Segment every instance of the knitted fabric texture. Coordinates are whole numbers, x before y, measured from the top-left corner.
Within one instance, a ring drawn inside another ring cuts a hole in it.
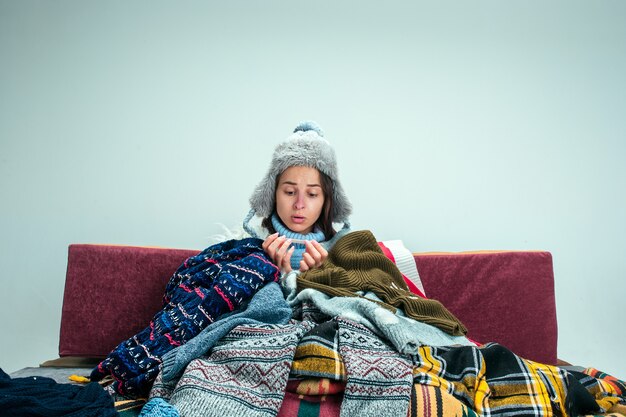
[[[395,347],[398,352],[405,354],[417,354],[421,345],[440,346],[463,345],[474,345],[469,339],[461,335],[457,336],[449,334],[430,324],[415,320],[401,315],[401,310],[397,310],[395,314],[373,300],[381,300],[372,293],[364,293],[364,297],[332,297],[315,289],[310,288],[296,292],[298,272],[292,272],[282,277],[282,285],[288,301],[294,310],[308,309],[314,307],[327,316],[346,318],[361,324],[389,341]]]
[[[186,343],[223,315],[237,309],[267,283],[277,281],[279,277],[279,270],[267,257],[261,246],[262,240],[252,238],[240,240],[232,240],[211,246],[195,256],[188,258],[177,270],[168,283],[165,292],[163,309],[156,314],[145,329],[117,346],[91,373],[91,379],[97,381],[111,374],[115,379],[114,390],[120,394],[133,395],[146,394],[157,375],[164,355],[176,347]]]
[[[317,229],[314,231],[307,234],[302,234],[292,231],[283,225],[275,212],[271,217],[272,224],[275,230],[282,236],[286,236],[287,238],[305,241],[315,240],[321,243],[325,241],[325,235],[321,230]],[[294,242],[292,245],[294,250],[291,256],[290,262],[292,270],[298,270],[306,248],[304,243]]]
[[[184,345],[177,347],[164,355],[161,373],[164,381],[169,381],[177,377],[191,361],[207,353],[220,339],[237,326],[242,325],[265,324],[287,324],[291,317],[292,310],[283,297],[281,288],[277,283],[271,282],[254,294],[248,305],[240,310],[224,316],[208,326],[199,334]]]
[[[609,378],[597,379],[585,374],[567,371],[523,359],[496,343],[478,347],[421,347],[417,355],[402,355],[366,328],[349,320],[338,318],[337,323],[339,331],[338,346],[345,365],[345,390],[340,414],[346,416],[405,416],[409,410],[409,398],[415,395],[413,385],[439,388],[472,409],[477,415],[504,416],[538,416],[573,415],[608,411],[626,401],[622,392],[623,382]],[[279,410],[296,344],[304,340],[303,336],[314,324],[308,320],[300,323],[293,321],[288,325],[241,326],[233,330],[214,348],[209,356],[192,361],[178,383],[162,386],[156,381],[150,396],[168,398],[184,416],[208,415],[274,416]],[[303,413],[322,409],[310,402],[288,407]],[[318,313],[303,311],[301,316],[325,318]],[[336,385],[333,393],[338,393],[342,385]],[[422,407],[433,406],[422,401]],[[431,390],[421,391],[427,395]]]
[[[339,330],[339,341],[340,351],[345,363],[347,374],[347,379],[341,411],[341,415],[350,416],[378,417],[383,416],[407,416],[413,379],[412,363],[408,356],[401,355],[363,326],[348,320],[337,319]]]
[[[192,361],[176,384],[163,384],[159,376],[150,393],[151,397],[168,399],[184,416],[218,416],[229,415],[262,416],[275,416],[279,411],[297,345],[313,327],[313,322],[304,321],[282,326],[275,325],[241,326],[234,329],[215,346],[207,357]],[[406,356],[402,356],[365,327],[348,320],[337,320],[339,347],[347,368],[345,393],[341,407],[341,415],[352,416],[406,415],[411,392],[412,376],[412,361]]]
[[[166,401],[160,398],[154,398],[144,405],[138,417],[179,417],[180,415],[177,409]]]
[[[44,377],[12,378],[0,368],[0,415],[10,417],[36,416],[47,417],[65,416],[74,417],[112,417],[117,416],[113,401],[98,383],[92,383],[82,386],[71,384],[60,384],[50,378]]]
[[[452,335],[464,335],[467,331],[463,324],[438,301],[420,298],[411,293],[396,265],[385,256],[371,232],[367,231],[359,231],[347,234],[337,241],[321,267],[304,272],[297,278],[297,291],[312,288],[333,296],[359,296],[358,291],[372,292],[385,302],[380,304],[394,312],[399,308],[409,317],[422,322],[430,324]]]
[[[205,416],[275,416],[279,410],[284,394],[294,353],[299,340],[313,326],[309,322],[293,322],[286,325],[273,325],[239,326],[226,335],[212,350],[206,358],[199,358],[190,363],[171,394],[162,391],[165,387],[156,383],[150,396],[169,397],[169,402],[179,410],[180,414],[186,417]]]

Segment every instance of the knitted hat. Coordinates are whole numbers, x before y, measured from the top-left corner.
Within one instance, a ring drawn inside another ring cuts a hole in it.
[[[352,210],[352,207],[345,194],[338,177],[338,171],[335,152],[326,139],[322,130],[315,122],[307,121],[299,124],[295,129],[293,134],[275,148],[271,164],[264,178],[258,185],[250,198],[251,210],[247,220],[255,213],[259,216],[266,217],[271,215],[275,206],[275,191],[277,177],[288,168],[294,166],[306,166],[315,168],[329,177],[332,181],[332,189],[333,207],[331,218],[333,222],[346,222]]]

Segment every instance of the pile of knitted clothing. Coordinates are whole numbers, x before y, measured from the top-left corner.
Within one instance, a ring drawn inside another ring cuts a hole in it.
[[[522,359],[500,345],[492,343],[482,346],[421,347],[416,355],[401,355],[393,346],[364,326],[346,319],[323,317],[313,306],[304,306],[302,320],[293,320],[285,325],[263,325],[239,326],[229,333],[207,354],[191,361],[180,377],[165,382],[160,374],[151,391],[149,405],[160,404],[169,408],[170,414],[189,417],[234,415],[249,416],[398,416],[437,415],[550,416],[604,413],[624,403],[626,385],[620,381],[594,378],[584,373],[572,372]],[[160,407],[152,407],[154,414],[146,411],[142,417],[162,416]],[[320,336],[321,326],[326,328],[326,336]],[[326,346],[314,348],[315,343]]]
[[[322,267],[305,273],[293,272],[279,279],[279,273],[263,253],[258,240],[230,241],[219,247],[211,247],[182,264],[167,286],[164,306],[147,329],[120,345],[93,373],[114,374],[117,392],[143,393],[151,387],[148,401],[141,416],[274,416],[307,415],[314,416],[501,415],[543,416],[603,413],[626,404],[625,385],[619,381],[527,361],[495,343],[478,346],[466,338],[464,325],[440,303],[410,294],[396,266],[384,255],[370,231],[350,232],[335,243]],[[205,305],[208,293],[217,298]],[[238,282],[237,289],[225,283]]]
[[[261,323],[239,325],[215,342],[205,352],[187,360],[173,372],[165,363],[152,388],[144,417],[163,415],[166,406],[168,415],[199,416],[243,415],[248,416],[278,416],[303,415],[320,416],[497,415],[548,416],[606,412],[626,403],[625,385],[621,382],[524,360],[495,342],[478,347],[463,336],[465,328],[450,312],[436,302],[417,298],[408,294],[397,271],[383,255],[370,232],[354,232],[338,240],[321,269],[302,274],[290,273],[281,280],[286,301],[294,311],[290,322],[268,324],[262,316],[268,313],[260,308],[255,316]],[[248,308],[256,304],[254,298]]]
[[[115,380],[113,387],[120,394],[137,396],[146,394],[157,375],[164,355],[176,347],[183,345],[194,338],[205,328],[226,314],[236,311],[267,283],[279,281],[280,272],[263,251],[261,239],[249,238],[241,240],[231,240],[211,246],[195,256],[188,258],[177,270],[167,284],[163,301],[163,308],[157,312],[146,328],[134,336],[119,344],[91,373],[91,381],[98,381],[110,374]]]

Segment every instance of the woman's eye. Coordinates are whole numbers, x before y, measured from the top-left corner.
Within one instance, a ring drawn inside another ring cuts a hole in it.
[[[295,193],[296,192],[287,190],[286,192],[285,190],[285,194],[289,196],[291,196],[295,194]]]
[[[309,193],[309,196],[313,198],[318,196],[318,194],[314,193]]]

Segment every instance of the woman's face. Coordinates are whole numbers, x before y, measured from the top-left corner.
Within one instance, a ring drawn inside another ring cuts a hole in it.
[[[292,231],[302,234],[307,234],[313,230],[314,225],[320,216],[325,200],[322,190],[319,171],[313,167],[294,166],[287,169],[280,175],[276,191],[276,207],[278,216],[286,227]]]

